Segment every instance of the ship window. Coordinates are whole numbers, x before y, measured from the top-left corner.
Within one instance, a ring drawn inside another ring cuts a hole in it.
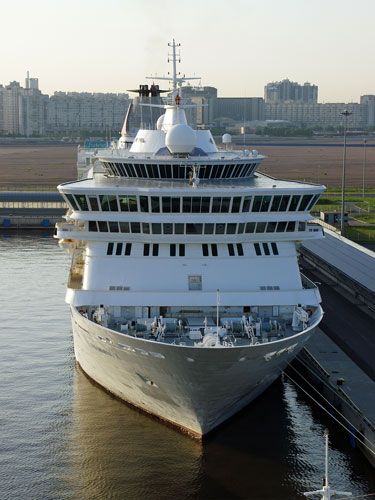
[[[264,243],[262,244],[265,255],[268,255],[266,256],[270,255],[270,251],[267,243]]]
[[[101,205],[102,210],[105,211],[118,211],[117,199],[116,196],[110,195],[100,195],[99,197]]]
[[[237,248],[237,251],[239,256],[244,256],[243,247],[244,246],[240,243],[238,243],[236,244]]]
[[[116,251],[116,255],[118,256],[122,254],[123,243],[117,243]]]
[[[98,221],[98,225],[100,233],[101,232],[108,232],[108,228],[107,223],[106,221]]]
[[[130,243],[126,243],[125,250],[125,256],[130,256],[131,254],[132,244]]]
[[[96,197],[89,197],[89,201],[91,206],[91,210],[94,211],[99,211],[99,206],[98,201]]]
[[[205,257],[209,256],[208,247],[208,245],[206,244],[202,244],[202,250],[203,256],[207,256]]]
[[[202,234],[203,224],[192,224],[187,223],[186,226],[186,234]]]
[[[91,221],[90,219],[89,224],[89,231],[96,232],[97,230],[98,232],[97,225],[96,221]]]
[[[266,226],[266,222],[258,222],[257,225],[256,229],[256,233],[261,233],[265,232]]]
[[[287,224],[287,222],[279,222],[277,226],[277,232],[284,232],[286,228]]]
[[[228,213],[229,211],[230,203],[231,199],[228,197],[224,197],[222,198],[221,211],[223,213]]]
[[[320,194],[318,194],[314,196],[307,208],[307,210],[311,210],[316,203],[320,197]]]
[[[129,206],[130,212],[137,212],[137,197],[135,196],[128,196],[129,202]]]
[[[246,223],[246,228],[245,232],[248,233],[253,233],[255,230],[256,223],[254,222],[248,222],[250,223]]]
[[[159,223],[152,223],[152,234],[161,234],[161,224]]]
[[[204,234],[213,234],[214,230],[214,224],[212,223],[208,223],[204,225]]]
[[[140,196],[140,208],[141,212],[149,212],[149,208],[148,197],[146,196]]]
[[[234,256],[235,255],[234,248],[233,244],[228,244],[228,252],[230,256]]]
[[[209,213],[210,207],[210,198],[208,197],[202,197],[201,200],[201,212],[204,213]]]
[[[180,198],[176,197],[173,197],[171,198],[172,202],[172,212],[175,213],[179,213],[180,211]]]
[[[160,204],[159,197],[151,197],[151,209],[152,213],[159,213],[160,211]]]
[[[176,256],[176,244],[171,244],[170,247],[170,256]]]
[[[152,164],[151,166],[152,176],[154,178],[159,178],[159,173],[158,166],[156,164]]]
[[[298,225],[298,231],[305,231],[306,227],[306,226],[305,222],[299,222]]]
[[[276,195],[278,196],[274,196],[273,199],[271,207],[271,212],[274,212],[279,210],[279,208],[282,196]]]
[[[165,165],[163,164],[159,164],[160,177],[162,178],[166,178],[167,177],[166,174]]]
[[[159,252],[159,244],[153,244],[153,256],[158,256]]]
[[[290,203],[289,210],[290,211],[296,211],[300,198],[301,197],[297,195],[293,195]]]
[[[238,177],[238,173],[241,167],[241,165],[240,164],[236,164],[236,165],[234,169],[232,177]]]
[[[143,252],[143,256],[149,256],[150,250],[150,244],[146,243],[147,244],[144,244]]]
[[[141,171],[142,177],[148,178],[146,177],[148,177],[146,169],[144,164],[140,164],[139,167]]]
[[[178,165],[174,164],[175,165],[172,165],[173,174],[173,178],[175,179],[179,178],[178,177],[179,168]]]
[[[129,233],[130,231],[129,222],[120,222],[119,224],[121,233]]]
[[[120,194],[119,198],[120,210],[122,211],[126,211],[126,212],[130,211],[129,206],[129,201],[128,196],[121,196]]]
[[[150,234],[150,227],[149,223],[142,223],[142,233],[146,234]]]
[[[304,211],[311,200],[313,196],[314,195],[304,195],[302,198],[299,208],[299,211]]]
[[[251,202],[252,198],[251,196],[245,196],[244,199],[242,210],[242,212],[249,212]]]
[[[245,228],[245,224],[243,223],[239,223],[238,226],[237,234],[243,234]]]
[[[112,232],[119,232],[119,229],[118,222],[108,222],[109,227],[109,231]]]
[[[228,223],[227,226],[227,234],[235,234],[236,232],[236,224],[234,223]]]
[[[208,179],[211,178],[212,166],[213,165],[206,165],[205,176],[204,178]]]
[[[219,177],[220,175],[219,165],[212,165],[211,178],[214,178],[212,179]]]
[[[261,207],[260,211],[263,212],[267,212],[269,210],[271,199],[273,197],[269,196],[263,196],[262,204]]]
[[[134,164],[134,167],[136,174],[137,177],[142,177],[142,174],[140,169],[140,165],[136,164]]]
[[[108,243],[107,250],[107,255],[112,255],[113,253],[114,243]]]
[[[185,244],[179,244],[179,256],[180,256],[184,257],[185,255]]]
[[[211,248],[212,256],[218,256],[218,253],[217,244],[211,244]]]
[[[190,197],[183,197],[183,213],[191,213],[191,208],[192,198]]]
[[[72,206],[73,210],[79,210],[79,207],[73,195],[69,194],[65,194],[65,196],[70,204]]]
[[[233,198],[232,207],[232,213],[238,213],[240,212],[241,198],[242,197],[235,197]]]
[[[220,212],[221,204],[221,198],[215,197],[214,196],[212,203],[212,212],[214,213],[218,213]]]
[[[132,222],[130,223],[131,227],[131,232],[134,233],[138,233],[142,232],[140,230],[140,223],[138,222]]]
[[[134,177],[134,173],[130,167],[130,165],[125,163],[124,165],[123,165],[126,172],[129,178],[130,177]]]
[[[285,195],[281,197],[283,198],[282,199],[279,207],[279,211],[286,211],[289,203],[290,197],[290,196]]]
[[[165,166],[166,174],[166,178],[172,178],[172,166],[170,164],[166,164]]]
[[[195,213],[200,213],[201,209],[201,197],[193,197],[192,200],[192,212]]]
[[[261,251],[259,243],[254,243],[254,248],[257,256],[260,256],[261,255]]]
[[[78,205],[82,211],[89,211],[89,209],[86,197],[85,195],[77,195],[76,193],[75,197],[76,201],[77,201]]]
[[[261,196],[255,196],[252,208],[252,212],[259,212],[262,204],[262,201],[263,197]]]
[[[162,197],[162,212],[165,213],[170,213],[171,211],[171,198],[169,197]]]
[[[225,224],[215,224],[215,234],[219,234],[221,235],[225,233]]]
[[[184,224],[180,223],[176,223],[175,226],[175,234],[184,234]]]
[[[163,234],[173,234],[173,224],[171,223],[163,223]]]
[[[272,250],[274,255],[279,255],[278,248],[277,249],[277,244],[273,242],[271,244]]]
[[[289,232],[293,232],[295,229],[295,222],[288,222],[286,231]]]
[[[266,232],[270,233],[271,232],[275,232],[277,224],[277,222],[269,222],[267,225],[267,227]]]

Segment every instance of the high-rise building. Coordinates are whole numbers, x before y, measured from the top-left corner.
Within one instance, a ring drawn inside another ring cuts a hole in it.
[[[311,103],[317,103],[318,93],[318,87],[306,81],[302,86],[296,82],[293,82],[288,79],[282,80],[284,81],[268,83],[264,88],[264,98],[266,103],[279,103],[293,101]]]
[[[238,122],[262,121],[265,119],[264,106],[264,102],[263,98],[255,97],[237,97],[235,98],[218,98],[216,104],[215,115],[215,119],[229,119]]]
[[[375,95],[365,95],[360,97],[360,102],[362,105],[366,105],[367,109],[366,118],[366,126],[374,126],[375,124]]]

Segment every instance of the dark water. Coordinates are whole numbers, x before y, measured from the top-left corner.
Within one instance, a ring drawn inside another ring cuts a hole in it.
[[[0,500],[50,500],[137,499],[179,500],[206,499],[261,499],[284,500],[304,498],[301,492],[318,488],[324,471],[324,426],[330,427],[330,479],[332,486],[358,494],[375,493],[375,474],[357,449],[351,449],[349,439],[342,431],[331,424],[327,417],[308,403],[289,382],[278,381],[253,404],[214,433],[203,445],[122,404],[91,383],[75,365],[69,312],[64,297],[69,261],[68,255],[60,250],[50,235],[0,234],[1,330],[0,372]]]

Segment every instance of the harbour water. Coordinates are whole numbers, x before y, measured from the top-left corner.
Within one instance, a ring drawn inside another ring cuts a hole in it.
[[[302,492],[318,488],[324,473],[324,445],[323,430],[327,425],[330,430],[330,482],[333,487],[360,495],[375,492],[375,474],[358,449],[352,447],[348,436],[315,407],[287,381],[278,381],[251,405],[212,434],[203,445],[118,401],[90,382],[75,364],[69,310],[64,300],[70,257],[59,249],[50,232],[29,234],[2,231],[0,235],[1,329],[0,374],[1,378],[0,405],[0,499],[5,500],[99,500],[106,499],[147,500],[246,499],[289,500],[304,498]]]

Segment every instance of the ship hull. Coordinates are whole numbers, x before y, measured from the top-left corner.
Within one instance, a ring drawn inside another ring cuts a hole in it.
[[[297,354],[313,333],[317,323],[304,331],[293,336],[273,342],[249,346],[225,348],[204,348],[181,346],[152,341],[123,334],[96,324],[79,314],[75,308],[71,306],[75,355],[78,362],[84,372],[98,384],[119,398],[181,429],[198,438],[202,437],[255,399],[274,381]]]

